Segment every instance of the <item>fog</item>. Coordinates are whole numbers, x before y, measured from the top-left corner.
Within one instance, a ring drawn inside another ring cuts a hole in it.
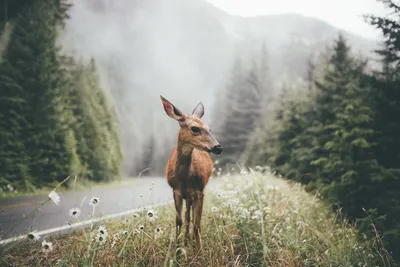
[[[177,138],[178,124],[165,114],[159,96],[162,95],[173,103],[184,112],[190,113],[200,100],[205,106],[204,121],[212,126],[218,124],[218,114],[213,113],[220,100],[216,98],[219,90],[223,89],[228,80],[230,69],[237,55],[249,61],[256,58],[262,43],[266,43],[273,83],[277,84],[288,75],[301,77],[305,60],[314,52],[324,49],[326,44],[336,37],[338,30],[324,21],[293,14],[244,18],[229,15],[202,0],[118,0],[75,0],[70,11],[70,19],[60,40],[66,53],[87,59],[94,56],[98,64],[103,86],[107,91],[118,115],[124,156],[123,173],[128,176],[136,175],[143,169],[149,167],[152,174],[161,174],[169,154]],[[344,32],[357,51],[368,54],[375,42]],[[140,163],[149,142],[155,142],[155,153],[150,167]],[[296,50],[289,47],[296,42]]]

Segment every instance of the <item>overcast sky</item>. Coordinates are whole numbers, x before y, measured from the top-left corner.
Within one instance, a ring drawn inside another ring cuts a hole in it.
[[[361,15],[366,14],[384,15],[388,13],[381,3],[374,0],[207,0],[216,6],[233,15],[248,16],[254,16],[270,14],[297,13],[318,18],[323,20],[337,27],[368,38],[376,38],[379,33],[366,23],[365,23]]]

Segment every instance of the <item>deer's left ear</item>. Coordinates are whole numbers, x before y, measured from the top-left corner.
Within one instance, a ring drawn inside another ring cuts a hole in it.
[[[164,109],[168,116],[178,121],[181,121],[185,119],[185,114],[184,114],[170,102],[162,96],[160,96]]]
[[[201,101],[194,109],[192,113],[192,115],[194,115],[198,117],[199,118],[201,118],[204,114],[204,106]]]

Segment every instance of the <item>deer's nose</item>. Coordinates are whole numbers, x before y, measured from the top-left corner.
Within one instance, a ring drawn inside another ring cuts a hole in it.
[[[223,150],[221,145],[219,144],[215,146],[214,146],[211,151],[213,154],[217,154],[218,155],[222,153],[222,149]]]

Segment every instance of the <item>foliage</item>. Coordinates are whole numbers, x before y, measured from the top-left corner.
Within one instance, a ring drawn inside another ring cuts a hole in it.
[[[3,53],[3,62],[0,66],[0,137],[2,141],[0,145],[0,186],[11,184],[19,190],[30,190],[57,182],[72,174],[79,174],[85,171],[89,179],[100,181],[118,177],[121,158],[115,117],[100,86],[93,61],[88,68],[72,63],[72,59],[61,54],[56,42],[59,32],[68,16],[67,12],[70,6],[63,1],[34,1],[28,5],[23,5],[13,21],[13,28],[7,48]],[[75,68],[84,71],[79,75],[86,75],[84,79],[77,79]],[[85,112],[78,113],[83,107]]]

